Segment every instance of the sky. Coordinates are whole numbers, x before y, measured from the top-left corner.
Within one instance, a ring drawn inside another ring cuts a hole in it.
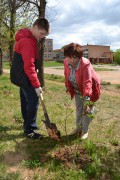
[[[72,43],[70,42],[78,43],[81,45],[87,45],[85,44],[96,45],[101,45],[110,46],[111,50],[115,51],[120,48],[120,0],[48,0],[46,17],[47,17],[50,23],[50,33],[47,38],[49,38],[53,39],[53,49],[58,49],[67,44]]]

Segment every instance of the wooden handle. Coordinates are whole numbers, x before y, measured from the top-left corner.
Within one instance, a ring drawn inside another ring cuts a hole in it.
[[[44,102],[42,93],[40,93],[40,98],[42,106],[42,107],[46,121],[44,122],[47,122],[47,125],[50,129],[51,125],[50,120],[48,115],[47,112]]]
[[[43,97],[42,93],[40,93],[40,97],[43,102]]]
[[[42,106],[44,113],[47,113],[46,108],[44,102],[42,93],[40,93],[40,97]]]

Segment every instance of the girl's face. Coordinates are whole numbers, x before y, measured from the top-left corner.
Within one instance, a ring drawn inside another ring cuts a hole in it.
[[[76,58],[72,57],[67,57],[67,58],[69,62],[69,64],[73,65],[73,66],[77,64],[79,60],[79,58],[75,57]]]

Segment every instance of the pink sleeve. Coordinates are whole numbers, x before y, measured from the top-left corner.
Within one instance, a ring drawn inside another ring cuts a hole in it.
[[[89,64],[85,64],[83,68],[83,96],[85,97],[86,96],[90,96],[92,93],[92,78],[91,69],[90,62]]]

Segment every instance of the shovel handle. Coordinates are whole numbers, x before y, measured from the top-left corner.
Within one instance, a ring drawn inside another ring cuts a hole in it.
[[[47,113],[46,108],[44,102],[43,96],[41,92],[40,94],[40,98],[42,106],[44,113]]]
[[[41,92],[40,94],[40,98],[42,106],[42,107],[46,121],[48,126],[50,127],[51,125],[48,114],[47,113],[46,107],[45,106],[43,96]]]

